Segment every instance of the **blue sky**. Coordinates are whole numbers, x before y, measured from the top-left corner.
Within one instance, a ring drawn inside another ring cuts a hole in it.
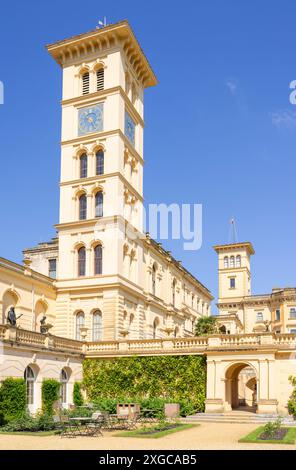
[[[293,0],[277,2],[262,1],[213,0],[173,2],[169,1],[89,1],[83,4],[76,0],[28,1],[7,2],[1,7],[0,50],[0,79],[5,84],[5,104],[0,106],[1,165],[1,256],[21,263],[22,249],[55,236],[53,226],[58,220],[58,202],[61,77],[61,70],[44,49],[45,44],[93,29],[105,14],[109,23],[124,19],[129,20],[159,80],[159,86],[147,90],[145,101],[145,203],[203,203],[203,246],[198,252],[184,252],[180,240],[163,244],[195,275],[217,295],[217,259],[211,245],[228,242],[229,218],[236,217],[239,241],[252,241],[256,251],[252,264],[254,293],[268,292],[273,286],[295,286],[295,189],[296,106],[289,103],[289,83],[296,78],[295,43],[295,25],[296,5]]]

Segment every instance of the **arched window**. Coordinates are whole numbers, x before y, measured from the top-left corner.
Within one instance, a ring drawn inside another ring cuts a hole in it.
[[[241,267],[241,257],[242,256],[238,255],[236,257],[236,267]]]
[[[86,251],[84,246],[78,249],[78,276],[85,276],[86,272]]]
[[[87,217],[87,196],[84,194],[82,194],[79,198],[79,220],[85,220]]]
[[[100,175],[104,174],[104,154],[103,150],[100,150],[96,152],[96,175]]]
[[[26,396],[27,404],[29,405],[33,405],[34,403],[34,389],[35,375],[31,367],[29,366],[27,366],[24,373],[24,377],[26,384]]]
[[[94,274],[97,275],[101,275],[102,273],[102,247],[101,245],[97,245],[94,249]]]
[[[82,75],[82,94],[84,95],[89,93],[89,87],[90,83],[89,74],[90,73],[86,72]]]
[[[235,260],[234,256],[231,256],[230,259],[230,268],[233,268],[235,265]]]
[[[85,178],[87,177],[88,163],[87,155],[85,153],[81,155],[79,161],[80,159],[80,178]]]
[[[95,217],[103,217],[103,193],[104,192],[100,191],[96,193],[95,198]]]
[[[152,269],[152,294],[155,295],[156,295],[156,266],[154,262]]]
[[[224,268],[228,268],[229,266],[229,260],[228,256],[225,256],[224,259]]]
[[[92,328],[92,340],[95,341],[101,341],[102,339],[103,332],[102,327],[102,314],[100,310],[96,310],[93,314],[92,319],[93,317]]]
[[[65,404],[67,403],[67,391],[68,375],[65,369],[62,369],[60,378],[61,388],[60,386],[61,400],[64,405]]]
[[[175,308],[176,294],[176,280],[174,279],[172,283],[172,304]]]
[[[103,90],[104,88],[104,68],[99,68],[96,73],[97,85],[97,91]]]
[[[81,332],[81,328],[83,328],[85,323],[85,317],[83,312],[79,312],[76,316],[76,340],[81,341],[82,339]]]

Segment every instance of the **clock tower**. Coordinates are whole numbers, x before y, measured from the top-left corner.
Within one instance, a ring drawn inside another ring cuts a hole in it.
[[[91,340],[121,339],[124,305],[126,301],[134,302],[136,308],[142,308],[136,296],[141,296],[142,271],[141,266],[143,255],[138,235],[142,234],[143,220],[143,152],[144,107],[143,96],[145,88],[157,84],[156,78],[128,23],[125,21],[104,27],[47,46],[49,53],[61,67],[63,75],[62,106],[60,204],[60,218],[57,226],[59,247],[59,255],[57,279],[56,335]],[[137,312],[137,321],[141,323],[141,312]],[[136,328],[141,329],[139,323]]]

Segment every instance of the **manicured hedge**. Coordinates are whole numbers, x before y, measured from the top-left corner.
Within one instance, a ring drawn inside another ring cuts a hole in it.
[[[84,374],[83,384],[89,400],[105,405],[110,408],[114,409],[115,403],[119,401],[146,402],[148,406],[154,398],[162,408],[164,402],[177,402],[181,404],[182,414],[186,415],[194,412],[204,410],[206,391],[206,358],[202,356],[172,356],[117,358],[109,360],[99,359],[86,359],[83,364]]]
[[[25,380],[21,378],[6,378],[2,383],[0,387],[0,426],[11,421],[18,418],[24,414],[26,410],[26,387]]]

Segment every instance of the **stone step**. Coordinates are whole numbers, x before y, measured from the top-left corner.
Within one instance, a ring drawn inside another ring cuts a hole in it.
[[[253,413],[248,413],[245,415],[242,413],[236,412],[238,413],[232,412],[234,413],[217,414],[207,413],[201,413],[194,415],[189,416],[183,420],[189,422],[201,422],[222,423],[226,423],[249,424],[249,423],[256,424],[265,424],[268,422],[276,420],[278,417],[278,415],[261,415]],[[282,420],[282,425],[289,426],[296,426],[296,421],[294,421],[292,417],[284,417]]]

